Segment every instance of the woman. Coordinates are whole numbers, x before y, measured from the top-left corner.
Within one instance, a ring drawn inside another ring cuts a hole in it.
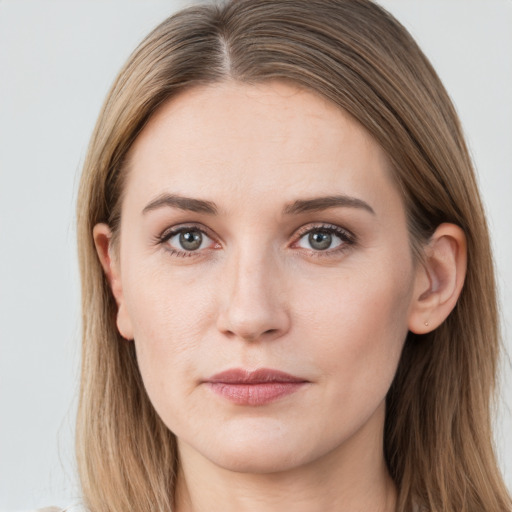
[[[77,453],[85,504],[90,511],[362,510],[503,511],[512,508],[492,450],[489,408],[499,347],[494,279],[487,229],[470,161],[456,113],[435,72],[407,32],[387,13],[370,1],[241,1],[185,9],[156,28],[132,55],[110,92],[94,133],[82,177],[78,209],[80,257],[83,288],[83,367],[77,431]]]

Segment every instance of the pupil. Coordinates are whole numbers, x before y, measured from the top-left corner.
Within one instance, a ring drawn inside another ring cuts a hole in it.
[[[325,250],[329,248],[331,244],[332,240],[332,236],[330,233],[321,231],[319,232],[314,232],[309,234],[309,242],[312,248],[319,250]]]
[[[180,244],[184,249],[192,251],[197,249],[201,246],[202,240],[202,234],[198,231],[187,231],[181,233],[179,238]]]

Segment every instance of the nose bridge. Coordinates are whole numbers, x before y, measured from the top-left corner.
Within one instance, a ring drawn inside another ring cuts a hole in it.
[[[289,321],[284,299],[284,277],[280,269],[280,264],[276,253],[269,247],[262,244],[255,244],[253,240],[247,240],[235,248],[227,261],[225,288],[225,297],[223,306],[219,316],[219,329],[226,334],[250,340],[280,336],[287,330]]]

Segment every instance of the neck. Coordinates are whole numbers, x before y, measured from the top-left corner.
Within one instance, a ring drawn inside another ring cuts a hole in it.
[[[220,467],[204,457],[187,444],[178,441],[181,463],[176,494],[176,512],[281,512],[288,509],[297,512],[361,512],[370,510],[374,512],[394,512],[396,502],[396,490],[385,463],[382,444],[382,428],[366,428],[356,434],[342,446],[314,460],[285,471],[259,474],[238,472]],[[377,424],[382,425],[381,418],[376,418]]]

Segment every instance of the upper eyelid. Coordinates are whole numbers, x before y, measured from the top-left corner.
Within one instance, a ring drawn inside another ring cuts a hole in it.
[[[219,238],[213,235],[211,230],[202,225],[197,224],[193,223],[186,223],[175,226],[171,226],[164,229],[158,237],[162,241],[167,240],[173,236],[183,231],[190,230],[195,230],[199,231],[207,236],[212,239]]]
[[[330,223],[314,223],[305,225],[295,230],[296,237],[300,238],[306,234],[311,231],[325,229],[323,230],[331,231],[338,234],[345,234],[349,238],[355,242],[356,237],[353,232],[341,226]]]
[[[317,223],[309,223],[298,228],[295,232],[306,232],[317,229],[324,229],[336,231],[336,230],[345,231],[349,232],[347,229],[337,225],[331,223],[325,222],[326,223],[321,222]]]

